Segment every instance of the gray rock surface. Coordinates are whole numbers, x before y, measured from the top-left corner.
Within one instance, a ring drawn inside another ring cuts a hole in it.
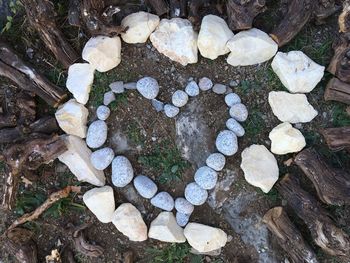
[[[87,145],[91,148],[98,148],[104,144],[107,138],[107,126],[105,122],[101,120],[97,120],[97,121],[92,122],[89,127],[87,133],[86,141]]]
[[[228,130],[224,130],[219,133],[216,139],[216,146],[218,150],[218,151],[227,156],[231,156],[235,154],[237,152],[238,148],[237,136],[233,132]]]
[[[198,85],[201,90],[204,91],[210,90],[213,86],[213,82],[208,78],[206,77],[204,77],[200,79]]]
[[[227,89],[226,85],[222,84],[215,84],[213,87],[213,92],[220,95],[221,94],[225,94]]]
[[[172,104],[177,107],[183,107],[188,101],[188,94],[185,92],[181,90],[178,90],[174,92],[172,96]]]
[[[195,172],[194,179],[197,184],[202,188],[208,190],[212,189],[215,187],[217,180],[217,175],[216,171],[211,168],[207,166],[202,166],[204,167],[201,167]]]
[[[131,82],[127,83],[124,83],[124,89],[130,90],[134,90],[137,89],[137,83],[135,82]]]
[[[155,99],[157,96],[159,92],[159,86],[157,80],[153,78],[149,77],[144,77],[137,81],[137,82],[136,86],[141,95],[147,99]]]
[[[229,111],[230,116],[238,121],[243,122],[247,119],[248,115],[248,111],[246,107],[246,106],[241,103],[240,103],[232,106]]]
[[[108,118],[110,114],[110,110],[107,106],[103,105],[101,105],[97,108],[96,112],[97,118],[103,121],[104,121]]]
[[[93,166],[98,170],[103,170],[107,168],[111,163],[114,157],[114,152],[111,148],[107,147],[100,149],[92,153],[90,159]]]
[[[199,205],[197,206],[204,204],[208,196],[208,192],[204,189],[201,188],[197,183],[193,182],[191,183],[189,183],[185,188],[185,197],[190,203],[194,205]]]
[[[198,84],[194,81],[190,81],[187,85],[185,89],[185,91],[189,96],[193,97],[199,95],[199,88]]]
[[[174,209],[174,200],[172,196],[168,193],[163,191],[164,192],[160,192],[154,196],[151,200],[151,204],[154,206],[159,208],[163,210],[170,211]]]
[[[158,100],[154,99],[152,99],[151,102],[152,106],[154,107],[157,112],[163,111],[164,107],[164,103]]]
[[[129,160],[124,156],[116,156],[112,162],[112,183],[117,187],[123,187],[130,183],[132,181],[134,174],[132,166]]]
[[[234,119],[235,118],[231,118],[226,121],[226,126],[227,128],[235,133],[237,137],[242,137],[245,133],[245,131],[241,124]]]
[[[151,198],[157,193],[158,189],[157,185],[148,177],[143,175],[139,175],[135,177],[133,183],[135,188],[140,195],[145,198],[149,199]]]
[[[104,93],[103,104],[107,106],[114,101],[115,101],[116,97],[115,99],[115,94],[111,91],[107,91],[109,92]]]
[[[224,168],[226,161],[225,157],[223,154],[219,153],[211,153],[206,160],[206,162],[207,166],[215,170],[216,171],[220,171]]]
[[[227,106],[231,107],[236,104],[241,103],[241,100],[239,96],[235,93],[230,93],[225,96],[225,102],[227,105]]]
[[[188,214],[188,215],[192,213],[194,209],[194,206],[188,201],[185,198],[181,197],[177,197],[175,201],[175,209],[179,212],[183,214]]]
[[[170,104],[165,104],[164,107],[164,112],[167,117],[172,118],[176,116],[179,112],[180,111],[179,108]]]
[[[176,221],[178,225],[182,227],[186,226],[189,221],[190,217],[190,215],[181,213],[182,212],[176,212]]]
[[[116,93],[117,94],[123,93],[125,90],[123,81],[118,81],[111,83],[109,86],[112,92]]]

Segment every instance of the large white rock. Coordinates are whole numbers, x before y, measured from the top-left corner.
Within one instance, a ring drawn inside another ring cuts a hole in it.
[[[85,204],[89,209],[97,218],[97,219],[103,223],[108,223],[112,221],[112,217],[115,210],[115,202],[114,195],[112,187],[108,186],[104,186],[99,188],[94,188],[86,192],[83,196],[83,200]]]
[[[152,32],[155,30],[158,25],[160,20],[158,16],[145,12],[141,11],[139,12],[133,13],[125,17],[121,22],[121,27],[128,28],[126,32],[121,34],[122,39],[127,43],[132,43],[130,44],[139,43],[145,43]]]
[[[277,75],[283,84],[290,92],[295,93],[306,93],[312,91],[321,80],[324,74],[325,67],[317,64],[313,61],[301,51],[291,51],[287,53],[278,52],[274,58],[271,64],[273,70]]]
[[[264,32],[255,28],[246,31],[242,31],[238,33],[234,36],[228,41],[227,46],[231,52],[227,59],[228,63],[233,66],[243,66],[252,65],[264,62],[272,58],[276,53],[278,49],[278,45]]]
[[[177,18],[169,19],[162,19],[157,29],[150,35],[150,39],[154,47],[161,53],[168,57],[172,60],[177,62],[185,66],[190,63],[196,63],[198,59],[197,42],[198,35],[193,29],[192,25],[190,21],[186,19]]]
[[[147,227],[140,213],[137,208],[130,203],[124,203],[119,206],[115,211],[112,218],[112,222],[120,232],[126,236],[132,241],[143,241],[147,240]]]
[[[90,159],[92,153],[90,149],[86,145],[85,141],[78,137],[71,135],[67,135],[69,136],[65,136],[65,143],[68,149],[68,150],[59,156],[58,159],[62,162],[67,165],[71,172],[76,176],[79,181],[87,182],[97,186],[101,186],[105,185],[105,179],[104,172],[96,169],[92,164]]]
[[[71,93],[72,93],[74,97],[78,102],[82,104],[86,104],[89,98],[89,95],[94,78],[94,68],[90,64],[86,63],[75,63],[70,66],[68,70],[68,75],[66,83],[66,86]]]
[[[65,133],[78,136],[85,139],[87,131],[87,125],[88,110],[82,104],[78,103],[75,99],[72,99],[67,102],[59,107],[55,114],[56,119],[60,127]]]
[[[148,235],[150,239],[151,238],[156,239],[164,242],[181,243],[185,242],[187,240],[186,239],[183,233],[183,229],[177,224],[176,219],[172,212],[161,212],[151,223]]]
[[[317,116],[318,113],[308,101],[306,96],[303,94],[291,94],[287,92],[281,91],[273,91],[269,93],[268,100],[274,114],[279,120],[283,122],[298,123],[302,122],[303,123],[310,122],[313,118]]]
[[[268,193],[278,179],[279,175],[279,169],[276,160],[274,156],[266,147],[262,145],[258,145],[254,144],[244,149],[241,155],[242,158],[241,167],[244,173],[245,179],[248,183],[252,185],[261,188],[262,192]]]
[[[227,241],[227,234],[222,230],[218,228],[213,227],[197,223],[188,223],[184,230],[184,234],[188,242],[193,248],[202,253],[212,251],[224,247]]]
[[[202,20],[201,26],[198,37],[198,48],[202,56],[207,58],[214,59],[221,55],[228,54],[229,50],[227,46],[227,42],[234,36],[233,32],[230,30],[225,20],[217,16],[213,15],[206,15]]]
[[[291,124],[287,122],[284,122],[275,127],[270,133],[269,137],[271,141],[271,152],[281,155],[289,153],[298,152],[304,148],[306,144],[305,139],[301,132],[297,129],[293,128]]]
[[[85,45],[82,52],[82,58],[90,63],[92,67],[94,67],[97,71],[101,72],[105,72],[112,69],[118,65],[121,61],[121,39],[117,36],[113,37],[101,36],[97,36],[89,39],[89,40]]]

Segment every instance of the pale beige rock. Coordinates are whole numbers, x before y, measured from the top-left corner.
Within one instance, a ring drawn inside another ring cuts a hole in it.
[[[159,240],[165,242],[182,243],[186,241],[186,239],[183,233],[183,229],[177,224],[175,217],[172,212],[161,212],[151,223],[148,235],[149,238],[151,238]]]
[[[291,124],[287,122],[284,122],[275,127],[270,133],[269,137],[271,141],[271,152],[281,155],[289,153],[298,152],[304,148],[306,144],[305,139],[301,132],[297,129],[293,128]]]
[[[55,114],[56,119],[61,129],[68,134],[75,135],[82,138],[86,138],[87,128],[86,123],[87,125],[88,110],[82,104],[78,103],[75,99],[72,99],[67,102],[58,108]]]
[[[324,74],[325,67],[319,65],[313,61],[301,51],[291,51],[287,53],[278,52],[274,58],[271,64],[273,70],[277,75],[283,84],[290,92],[295,93],[307,93],[313,90],[316,86],[321,80]]]
[[[68,150],[59,156],[58,159],[62,162],[67,165],[71,172],[76,176],[79,181],[87,182],[97,186],[101,186],[105,185],[105,179],[104,172],[96,169],[92,164],[90,160],[91,153],[92,153],[90,149],[86,145],[85,141],[80,138],[73,135],[65,135],[65,143],[68,149]]]
[[[279,175],[279,169],[276,160],[274,156],[265,146],[261,145],[256,145],[254,144],[244,149],[241,155],[242,159],[241,166],[240,166],[244,173],[245,179],[248,183],[252,185],[260,188],[263,192],[268,193],[271,189],[278,179]]]
[[[101,36],[97,36],[89,39],[89,40],[85,45],[82,52],[82,58],[86,61],[88,61],[93,68],[100,72],[105,72],[112,69],[118,65],[121,61],[121,39],[117,36],[113,37]]]
[[[227,234],[222,230],[218,228],[213,227],[197,223],[188,223],[184,230],[184,234],[189,244],[196,250],[201,253],[213,251],[225,246],[227,239]]]
[[[242,66],[253,65],[264,62],[272,58],[276,53],[278,49],[278,45],[264,32],[255,28],[253,28],[248,30],[239,32],[228,41],[227,46],[231,52],[228,57],[227,60],[228,63],[233,66]]]
[[[83,196],[83,200],[85,204],[88,208],[97,218],[100,222],[104,223],[108,223],[112,221],[112,217],[115,210],[115,202],[114,195],[112,187],[108,186],[104,186],[99,188],[94,188],[86,192]]]
[[[306,96],[303,94],[291,94],[287,92],[281,91],[273,91],[269,93],[268,100],[274,114],[279,120],[283,122],[298,123],[304,123],[309,122],[316,117],[318,113],[308,101]]]
[[[139,12],[133,13],[125,17],[121,22],[121,26],[127,29],[126,33],[122,33],[121,36],[124,42],[133,44],[134,43],[145,43],[150,35],[157,27],[160,21],[159,17],[150,13],[141,11]]]
[[[225,20],[217,16],[213,15],[206,15],[202,20],[201,26],[198,37],[198,48],[202,56],[207,58],[214,59],[221,55],[228,54],[229,50],[227,46],[227,42],[234,36],[233,32],[230,30]]]
[[[120,231],[132,241],[143,241],[147,240],[147,227],[140,213],[137,208],[130,203],[124,203],[119,206],[115,211],[112,218],[112,222],[116,227]]]
[[[172,60],[177,62],[185,66],[190,63],[196,63],[198,59],[197,41],[198,35],[193,29],[192,25],[190,21],[186,19],[177,18],[169,19],[162,19],[159,25],[155,31],[150,35],[150,39],[153,45],[158,51]]]

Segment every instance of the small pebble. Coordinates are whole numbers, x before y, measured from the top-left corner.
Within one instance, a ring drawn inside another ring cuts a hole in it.
[[[182,197],[178,197],[180,198],[176,198],[175,203],[175,209],[179,212],[181,213],[190,215],[193,211],[194,210],[194,206],[184,198]]]
[[[105,122],[101,120],[97,120],[93,122],[92,122],[89,127],[87,132],[86,141],[87,145],[91,148],[98,148],[104,144],[107,139],[107,126]]]
[[[100,149],[92,153],[90,157],[91,163],[97,170],[103,170],[107,168],[111,163],[115,155],[114,156],[114,151],[110,148],[109,147],[105,147],[105,148]]]
[[[166,192],[161,192],[157,194],[151,199],[151,204],[154,206],[159,208],[163,210],[170,211],[174,209],[174,200],[170,194]]]
[[[216,139],[216,146],[218,150],[218,151],[227,156],[231,156],[235,154],[237,152],[238,148],[237,137],[234,132],[233,132],[229,130],[224,130],[219,133]]]
[[[185,89],[185,91],[189,96],[193,97],[199,95],[199,88],[196,82],[194,81],[190,81],[187,85]]]
[[[195,174],[194,177],[195,182],[202,188],[208,190],[212,189],[215,187],[217,180],[217,175],[216,171],[211,168],[207,166],[203,166],[198,169]]]
[[[143,175],[139,175],[135,177],[133,183],[135,188],[140,195],[145,198],[149,199],[151,198],[157,193],[158,189],[157,185],[148,177]]]
[[[227,86],[225,94],[229,94],[233,92],[232,88],[228,87]]]
[[[164,104],[164,112],[167,117],[172,118],[176,116],[179,112],[179,108],[174,106],[170,104],[166,104],[165,106]]]
[[[185,92],[181,90],[178,90],[174,92],[172,96],[172,102],[174,106],[179,107],[183,107],[188,101],[188,94]]]
[[[237,80],[231,80],[229,84],[229,86],[233,87],[237,87],[239,85],[239,81]]]
[[[110,110],[107,106],[103,105],[101,105],[97,108],[96,112],[97,118],[103,121],[107,119],[108,118],[110,114]]]
[[[219,84],[215,84],[213,87],[213,92],[220,95],[221,94],[225,94],[227,89],[226,86],[227,85]]]
[[[179,212],[177,212],[176,215],[176,221],[178,225],[182,227],[186,226],[189,221],[190,217],[190,215],[181,213]]]
[[[132,166],[129,160],[124,156],[118,156],[113,159],[112,164],[112,183],[117,187],[123,187],[130,183],[132,181],[134,174]]]
[[[158,100],[154,99],[152,99],[151,102],[152,106],[154,107],[157,112],[163,111],[164,107],[164,103]]]
[[[237,137],[242,137],[245,133],[245,131],[241,124],[234,119],[235,118],[231,118],[226,121],[226,126],[227,128],[235,133]]]
[[[213,86],[213,82],[208,78],[206,77],[204,77],[200,79],[198,85],[201,90],[204,91],[210,90]]]
[[[116,97],[115,99],[115,94],[111,91],[109,91],[105,93],[104,96],[103,100],[103,104],[107,106],[112,102],[115,101]]]
[[[155,99],[157,96],[159,92],[159,86],[157,80],[153,78],[149,77],[144,77],[137,81],[137,86],[136,84],[137,89],[140,93],[143,96],[147,99]]]
[[[124,86],[123,81],[118,81],[111,83],[109,86],[112,91],[113,92],[117,94],[120,94],[124,92],[125,90]]]
[[[224,168],[226,161],[225,157],[223,154],[219,153],[211,153],[206,160],[206,162],[207,166],[215,170],[216,171],[220,171]]]
[[[239,96],[235,93],[230,93],[225,96],[225,102],[227,105],[227,106],[231,107],[236,104],[241,103],[241,100]]]
[[[248,111],[245,105],[244,105],[240,103],[232,106],[229,111],[230,116],[238,121],[243,122],[247,119],[248,115]]]
[[[197,183],[193,182],[187,185],[185,189],[185,197],[191,204],[199,206],[200,205],[204,204],[206,200],[208,197],[208,192],[204,189],[201,188]]]
[[[134,90],[137,89],[137,83],[135,82],[131,82],[127,83],[124,83],[124,89],[130,90]]]

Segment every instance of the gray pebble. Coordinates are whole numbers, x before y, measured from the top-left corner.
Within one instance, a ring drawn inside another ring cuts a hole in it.
[[[123,187],[130,183],[132,181],[134,174],[132,166],[129,160],[124,156],[116,156],[112,162],[112,183],[117,187]]]
[[[135,188],[140,195],[145,198],[149,199],[151,198],[157,193],[158,189],[157,185],[148,177],[143,175],[139,175],[135,177],[133,183]]]
[[[144,77],[137,81],[137,86],[136,84],[137,89],[140,93],[143,96],[147,99],[155,99],[157,96],[159,92],[159,86],[157,80],[153,78],[149,77]]]
[[[89,127],[87,132],[86,141],[87,145],[91,148],[98,148],[104,144],[107,138],[107,126],[105,122],[101,120],[95,120],[97,121],[92,122]]]
[[[97,118],[103,121],[107,119],[108,118],[110,114],[110,110],[107,106],[103,105],[101,105],[97,108],[96,112]]]
[[[156,99],[152,99],[151,102],[152,106],[154,107],[157,112],[163,111],[164,107],[164,103]]]
[[[245,105],[244,105],[240,103],[232,106],[229,111],[230,116],[238,121],[243,122],[247,119],[248,115],[248,111]]]
[[[233,92],[232,88],[228,87],[227,86],[225,94],[229,94]]]
[[[225,94],[226,92],[226,85],[220,84],[215,84],[213,87],[213,92],[217,94]]]
[[[216,171],[220,171],[224,168],[226,160],[224,155],[220,153],[211,153],[206,160],[206,162],[207,166],[215,170]]]
[[[174,106],[170,104],[166,104],[165,106],[164,104],[164,112],[167,117],[172,118],[176,116],[179,112],[179,108]]]
[[[172,96],[172,102],[174,106],[179,107],[183,107],[188,101],[188,94],[185,92],[181,90],[178,90],[174,92]]]
[[[151,204],[154,206],[159,208],[163,210],[170,211],[174,209],[174,200],[170,194],[166,192],[161,192],[157,194],[151,199]]]
[[[115,155],[114,156],[114,151],[110,148],[109,147],[105,147],[105,148],[100,149],[92,153],[90,157],[91,163],[97,170],[103,170],[107,168],[111,163]]]
[[[190,217],[190,215],[181,213],[179,212],[177,212],[176,215],[176,221],[178,225],[182,227],[186,226],[189,221]]]
[[[194,81],[190,81],[187,85],[185,89],[185,91],[188,95],[192,97],[195,96],[199,95],[199,88],[196,82]]]
[[[175,209],[179,212],[185,214],[191,214],[193,212],[194,208],[194,206],[184,198],[182,197],[178,197],[180,198],[176,198],[175,203]]]
[[[193,182],[187,185],[185,189],[185,197],[191,204],[199,206],[200,205],[204,204],[206,200],[208,197],[208,192],[204,189],[201,188],[197,183]]]
[[[233,131],[236,135],[236,136],[241,137],[245,134],[245,131],[241,124],[234,119],[235,118],[231,118],[226,121],[226,126],[229,130]]]
[[[107,106],[112,102],[115,101],[116,97],[115,99],[115,94],[111,91],[109,91],[105,93],[104,96],[103,100],[103,104]]]
[[[124,92],[125,90],[124,86],[123,81],[118,81],[111,83],[109,86],[112,91],[113,92],[117,94],[120,94]]]
[[[216,146],[218,150],[218,151],[227,156],[231,156],[235,154],[237,152],[238,148],[237,138],[234,132],[233,132],[229,130],[224,130],[219,133],[216,139]]]
[[[202,188],[208,190],[212,189],[215,187],[217,180],[217,175],[216,171],[211,168],[207,166],[203,166],[198,169],[195,174],[194,177],[195,182]]]
[[[206,91],[211,89],[213,85],[213,83],[209,78],[205,77],[204,77],[200,79],[198,84],[199,88],[203,91]]]
[[[134,90],[137,89],[137,83],[135,82],[131,82],[127,83],[124,83],[124,89],[130,90]]]
[[[241,100],[239,96],[235,93],[230,93],[225,96],[225,102],[227,105],[227,106],[231,107],[236,104],[241,103]]]
[[[231,87],[237,87],[239,85],[239,81],[237,80],[231,80],[229,84]]]

